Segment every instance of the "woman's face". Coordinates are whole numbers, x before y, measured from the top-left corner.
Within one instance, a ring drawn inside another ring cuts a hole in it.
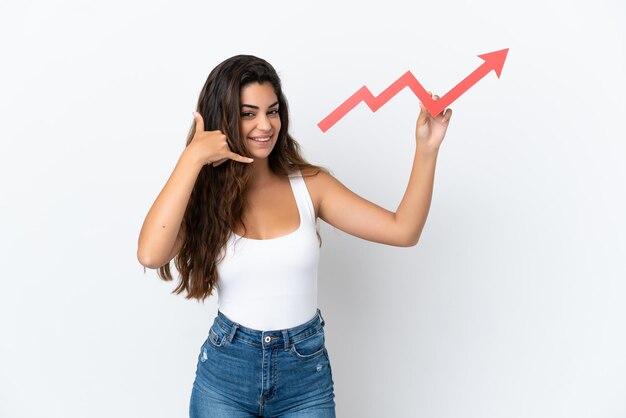
[[[255,82],[242,87],[240,94],[240,100],[241,106],[240,110],[241,120],[240,130],[247,148],[254,158],[267,158],[270,154],[276,143],[281,126],[278,101],[272,85],[269,83],[260,84]]]

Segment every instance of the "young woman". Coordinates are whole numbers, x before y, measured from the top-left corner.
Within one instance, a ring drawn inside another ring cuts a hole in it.
[[[316,226],[318,218],[339,229],[363,239],[395,246],[414,246],[418,241],[430,207],[437,155],[452,113],[450,108],[433,118],[422,105],[416,124],[416,146],[413,167],[405,194],[396,212],[391,212],[354,194],[324,169],[310,164],[301,156],[298,144],[289,133],[289,114],[279,77],[273,67],[262,59],[247,54],[226,59],[211,72],[201,92],[186,146],[172,174],[148,213],[140,233],[137,256],[143,266],[156,269],[163,280],[173,280],[168,265],[173,258],[181,280],[173,293],[186,292],[186,298],[205,299],[218,289],[218,312],[200,350],[190,403],[190,417],[254,417],[258,416],[307,417],[335,417],[334,389],[329,356],[325,347],[324,320],[317,305],[317,270],[320,240]]]

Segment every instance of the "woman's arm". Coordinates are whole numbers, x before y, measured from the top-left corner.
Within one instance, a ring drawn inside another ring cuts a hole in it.
[[[205,131],[203,119],[199,112],[194,112],[194,135],[191,142],[184,150],[172,174],[150,209],[144,221],[138,241],[137,257],[140,263],[146,267],[156,269],[170,262],[179,252],[183,242],[180,233],[180,226],[194,186],[201,169],[207,164],[217,166],[229,159],[245,163],[251,163],[252,159],[233,153],[228,146],[226,136],[219,131]]]
[[[161,192],[150,209],[144,221],[138,240],[137,258],[142,265],[152,269],[156,269],[169,262],[180,249],[181,242],[179,232],[182,220],[195,182],[202,166],[202,162],[189,153],[186,148],[179,159],[175,168]]]
[[[445,135],[452,112],[449,108],[434,118],[420,103],[421,110],[416,123],[416,147],[413,166],[405,194],[395,213],[387,210],[355,194],[328,173],[320,172],[315,178],[315,189],[318,193],[319,205],[318,216],[331,225],[347,233],[367,240],[395,246],[408,247],[417,244],[428,215],[432,197],[436,161],[440,145]],[[439,100],[436,94],[432,99]]]

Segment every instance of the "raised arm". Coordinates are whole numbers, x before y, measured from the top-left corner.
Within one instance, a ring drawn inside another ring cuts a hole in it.
[[[186,149],[180,157],[170,177],[150,209],[145,219],[138,238],[137,258],[142,265],[149,268],[156,269],[169,262],[180,249],[182,242],[179,232],[182,220],[194,185],[201,168],[200,164]]]
[[[252,159],[233,153],[228,146],[226,137],[221,131],[205,131],[203,119],[199,113],[195,111],[195,132],[192,140],[182,153],[174,170],[167,182],[150,209],[144,221],[138,240],[137,258],[142,265],[146,267],[156,269],[169,262],[180,250],[182,243],[182,238],[179,233],[183,217],[192,191],[199,173],[205,164],[217,166],[229,159],[244,163],[251,163]]]
[[[447,129],[452,110],[448,109],[433,118],[420,103],[420,113],[416,122],[416,149],[411,173],[405,194],[395,213],[387,210],[355,194],[330,175],[322,172],[317,175],[315,180],[319,201],[318,216],[331,225],[349,234],[371,241],[395,246],[406,247],[416,245],[425,224],[431,203],[437,155]],[[439,100],[436,94],[432,99]]]

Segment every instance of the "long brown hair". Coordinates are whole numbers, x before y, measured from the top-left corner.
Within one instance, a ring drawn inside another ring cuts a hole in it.
[[[181,251],[174,257],[175,266],[180,274],[180,283],[171,293],[179,294],[186,290],[186,299],[194,298],[203,301],[212,294],[217,282],[217,264],[224,255],[222,251],[232,230],[243,224],[242,217],[249,174],[249,165],[228,160],[219,166],[205,165],[200,171],[190,197],[180,228],[183,240]],[[324,168],[310,164],[302,157],[299,144],[288,132],[289,120],[287,101],[283,94],[280,80],[274,68],[265,60],[251,55],[237,55],[222,62],[211,71],[201,91],[196,110],[203,116],[206,131],[220,130],[227,136],[230,149],[239,155],[250,156],[240,132],[240,92],[243,87],[254,82],[271,84],[278,99],[281,127],[276,144],[268,158],[269,167],[273,173],[286,176],[295,170],[312,168],[311,174],[315,174]],[[171,281],[170,263],[158,268],[158,276],[165,281]],[[186,147],[191,143],[195,130],[195,119],[187,136]]]

